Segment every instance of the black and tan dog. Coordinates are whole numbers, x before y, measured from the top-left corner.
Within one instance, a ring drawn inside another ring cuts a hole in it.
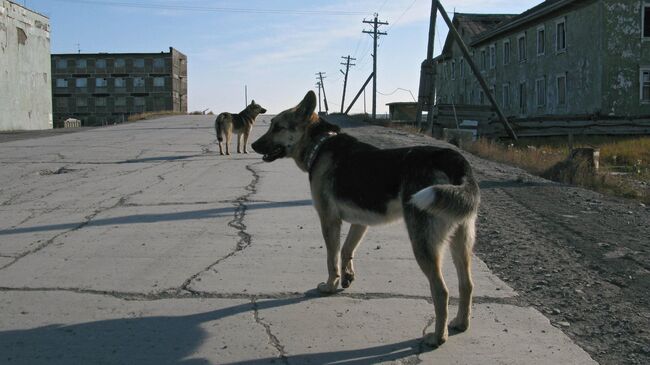
[[[382,224],[404,217],[416,260],[429,281],[435,309],[435,332],[426,335],[424,339],[428,345],[437,346],[445,342],[448,336],[447,321],[448,291],[442,276],[441,261],[445,246],[449,246],[459,279],[460,302],[457,316],[448,326],[462,332],[469,328],[473,286],[470,267],[471,253],[475,238],[475,223],[480,197],[479,188],[473,177],[470,164],[455,150],[427,146],[382,150],[340,132],[340,128],[315,115],[316,97],[311,90],[297,107],[284,111],[272,119],[270,129],[251,146],[254,150],[263,155],[263,161],[270,162],[283,157],[293,158],[300,169],[309,173],[312,200],[320,220],[327,251],[327,263],[329,275],[327,281],[318,285],[318,290],[323,293],[335,293],[339,284],[346,289],[355,278],[353,263],[354,252],[370,225]],[[342,220],[352,224],[342,249],[340,242],[340,232]]]
[[[247,106],[244,110],[237,114],[225,112],[218,115],[215,121],[215,126],[220,155],[224,154],[222,146],[223,139],[223,134],[225,134],[225,154],[230,156],[230,151],[229,147],[233,131],[237,134],[237,152],[241,153],[241,146],[243,138],[243,153],[248,153],[247,146],[249,135],[256,118],[260,114],[266,113],[266,109],[252,100],[251,104]]]

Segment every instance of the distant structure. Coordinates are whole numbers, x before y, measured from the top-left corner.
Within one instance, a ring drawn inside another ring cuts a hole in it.
[[[51,59],[52,75],[52,87],[55,127],[60,127],[67,118],[81,119],[83,126],[105,125],[126,121],[129,115],[148,112],[167,111],[187,113],[187,56],[170,46],[170,52],[152,53],[110,53],[82,54],[53,54]]]
[[[521,14],[473,14],[455,13],[453,22],[473,55],[473,59],[481,71],[503,111],[514,123],[536,121],[537,125],[519,123],[518,133],[558,135],[585,131],[605,133],[650,133],[650,64],[650,1],[584,0],[547,0]],[[464,59],[457,44],[448,35],[441,55],[435,58],[436,72],[435,80],[437,104],[443,109],[462,110],[464,105],[488,105],[488,101]],[[609,123],[613,120],[641,120],[633,123]]]
[[[36,130],[52,128],[52,107],[50,61],[50,26],[48,18],[11,1],[5,0],[0,0],[0,130],[4,131],[15,130]]]

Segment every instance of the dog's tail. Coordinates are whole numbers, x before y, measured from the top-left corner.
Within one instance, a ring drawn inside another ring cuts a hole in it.
[[[216,119],[215,121],[215,125],[216,135],[218,141],[221,142],[223,141],[223,135],[222,131],[223,127],[222,125],[222,121],[224,118],[223,114],[219,114]]]
[[[463,165],[459,172],[458,176],[450,176],[451,182],[459,182],[459,184],[453,184],[433,185],[425,188],[412,195],[410,202],[421,210],[436,215],[444,215],[453,217],[459,219],[468,218],[477,212],[480,201],[480,191],[478,185],[473,176],[470,165],[466,160],[463,159]]]

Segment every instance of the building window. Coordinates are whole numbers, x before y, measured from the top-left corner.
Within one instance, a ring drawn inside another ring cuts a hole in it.
[[[566,105],[566,74],[561,74],[563,75],[558,75],[557,80],[557,105],[562,106]]]
[[[103,78],[96,78],[95,81],[95,87],[98,88],[103,88],[107,87],[107,79]]]
[[[107,64],[105,59],[98,59],[100,60],[96,60],[95,65],[96,68],[99,69],[106,69]]]
[[[511,41],[507,40],[503,42],[503,65],[508,65],[510,61],[510,42]]]
[[[66,69],[68,67],[67,64],[67,60],[65,59],[58,59],[56,62],[56,68],[59,69]]]
[[[455,64],[455,60],[452,60],[451,63],[451,80],[455,80],[456,74]]]
[[[87,107],[88,105],[88,99],[85,97],[80,97],[76,98],[76,106],[79,107]]]
[[[56,99],[55,97],[56,103],[56,107],[61,109],[63,108],[67,108],[68,106],[68,98],[66,97],[57,97]]]
[[[134,106],[135,106],[137,111],[144,111],[145,109],[145,98],[143,97],[135,97],[134,100]]]
[[[640,72],[640,101],[646,103],[650,102],[650,68],[643,68]]]
[[[135,77],[133,80],[133,86],[137,88],[138,87],[145,87],[145,79],[142,77]]]
[[[77,88],[86,88],[87,86],[87,79],[85,78],[77,78],[75,84]]]
[[[461,58],[459,62],[460,76],[461,79],[464,79],[465,77],[465,62],[463,58]]]
[[[546,103],[546,99],[545,78],[541,78],[536,80],[535,84],[536,96],[536,104],[539,108],[540,107],[544,106]]]
[[[491,45],[489,48],[490,58],[490,69],[495,69],[496,65],[496,43],[495,45]]]
[[[76,60],[76,68],[81,69],[83,69],[87,67],[87,61],[84,59],[80,59]]]
[[[123,107],[126,106],[126,98],[124,97],[116,97],[114,101],[114,105],[117,106]]]
[[[526,114],[527,112],[527,102],[526,83],[527,82],[523,81],[519,83],[519,108],[520,114]]]
[[[115,59],[114,63],[114,67],[117,68],[124,68],[125,66],[125,59],[121,58],[117,58],[119,59]]]
[[[643,28],[643,38],[650,38],[650,3],[645,3],[647,4],[643,4],[643,14],[640,15],[644,18],[642,18]]]
[[[487,54],[485,49],[482,49],[480,55],[481,53],[481,61],[480,59],[481,70],[485,70],[487,66]]]
[[[159,88],[165,87],[165,78],[163,77],[155,77],[153,80],[153,86],[156,87],[161,87]]]
[[[545,51],[545,28],[542,26],[537,29],[537,56],[544,55]]]
[[[67,88],[68,86],[68,80],[66,79],[56,79],[56,87],[59,88]]]
[[[447,78],[448,71],[447,68],[447,63],[444,63],[443,66],[443,80],[446,80]]]
[[[485,103],[485,94],[483,90],[484,89],[479,89],[479,94],[478,92],[479,98],[479,104],[482,105]]]
[[[165,60],[162,58],[155,58],[153,61],[153,67],[156,68],[164,68],[165,64]]]
[[[502,103],[505,108],[509,108],[510,102],[510,84],[508,83],[506,83],[502,85]]]
[[[97,97],[99,98],[95,98],[95,106],[98,107],[106,107],[107,103],[107,98],[103,97]]]
[[[526,51],[526,37],[525,33],[524,33],[517,38],[518,44],[518,58],[519,62],[525,62],[527,58]]]
[[[563,19],[556,23],[556,51],[558,52],[562,52],[566,50],[566,21],[567,20]]]
[[[143,69],[144,67],[144,59],[140,59],[142,58],[138,59],[135,59],[134,62],[134,67],[136,68]]]
[[[114,84],[115,88],[125,88],[126,86],[126,81],[125,79],[120,77],[121,78],[115,78],[114,80]]]

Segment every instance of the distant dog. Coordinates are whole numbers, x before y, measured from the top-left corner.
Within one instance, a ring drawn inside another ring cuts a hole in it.
[[[233,131],[237,134],[237,152],[241,154],[241,146],[243,138],[243,152],[248,154],[247,146],[249,135],[256,118],[260,114],[266,113],[266,109],[252,100],[251,104],[246,107],[242,112],[235,114],[224,112],[218,115],[215,121],[215,126],[220,155],[224,154],[222,146],[223,139],[223,134],[225,134],[225,154],[230,155],[229,148]]]
[[[340,128],[315,115],[316,95],[310,90],[297,107],[284,111],[272,119],[270,129],[252,145],[253,150],[263,155],[263,160],[269,162],[285,157],[293,158],[300,169],[308,173],[313,203],[319,217],[327,251],[328,280],[318,285],[320,293],[335,293],[340,282],[343,288],[349,287],[355,276],[352,260],[357,246],[370,226],[404,218],[417,262],[429,281],[435,309],[435,332],[425,335],[424,342],[436,347],[444,343],[448,336],[447,321],[448,291],[442,276],[441,261],[444,247],[449,245],[459,278],[460,299],[458,315],[448,326],[462,332],[469,328],[473,285],[470,265],[471,253],[475,238],[475,222],[481,194],[469,164],[462,155],[451,149],[425,146],[382,150],[340,132]],[[340,233],[342,220],[352,224],[341,251]]]

